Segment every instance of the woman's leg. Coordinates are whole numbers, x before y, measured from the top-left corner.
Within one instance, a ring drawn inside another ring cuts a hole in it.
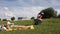
[[[31,26],[18,26],[17,29],[30,29]]]

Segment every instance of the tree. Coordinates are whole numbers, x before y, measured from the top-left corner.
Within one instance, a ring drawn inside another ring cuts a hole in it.
[[[2,21],[7,21],[7,19],[3,19]]]
[[[15,19],[15,17],[11,17],[11,20],[14,21]]]
[[[31,19],[35,19],[35,17],[31,17]]]
[[[57,13],[57,11],[56,11],[51,7],[48,8],[43,10],[39,13],[44,13],[43,18],[47,18],[56,17]]]
[[[52,17],[57,18],[57,10],[56,12],[55,10],[54,15],[54,16]]]
[[[22,20],[23,17],[18,17],[18,20]]]

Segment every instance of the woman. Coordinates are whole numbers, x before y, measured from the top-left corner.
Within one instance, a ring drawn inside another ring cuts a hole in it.
[[[33,25],[29,26],[26,26],[22,25],[24,26],[18,25],[14,25],[14,23],[7,22],[7,24],[6,28],[9,30],[10,29],[14,30],[19,29],[34,29]]]

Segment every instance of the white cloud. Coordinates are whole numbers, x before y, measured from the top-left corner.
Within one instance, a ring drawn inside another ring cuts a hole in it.
[[[8,10],[8,7],[4,7],[5,10]]]
[[[16,16],[10,11],[8,12],[6,12],[5,15],[7,17],[11,17]]]
[[[13,17],[14,15],[9,9],[8,7],[3,7],[4,10],[5,8],[6,13],[5,11],[5,16]]]
[[[12,12],[16,15],[20,16],[21,18],[21,16],[26,17],[30,17],[35,16],[35,18],[37,14],[42,10],[46,8],[47,7],[42,7],[38,6],[40,7],[27,7],[17,8],[13,8],[14,12]]]
[[[60,6],[60,1],[58,0],[51,0],[51,2],[53,5],[57,5]]]
[[[60,14],[60,9],[54,9],[56,10],[58,14],[56,15]]]
[[[8,18],[14,16],[15,16],[9,9],[8,7],[1,7],[0,10],[0,17],[3,18]]]

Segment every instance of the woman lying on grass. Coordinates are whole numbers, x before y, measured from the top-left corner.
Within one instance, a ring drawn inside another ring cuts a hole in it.
[[[33,25],[30,26],[26,26],[22,25],[24,26],[18,25],[14,25],[14,23],[7,22],[6,27],[8,30],[10,29],[14,30],[19,29],[17,30],[21,29],[19,30],[24,29],[34,29]]]
[[[34,29],[33,25],[29,26],[26,26],[22,25],[24,26],[20,25],[14,25],[14,23],[10,23],[9,20],[6,24],[6,26],[3,25],[3,23],[0,27],[0,30],[4,30],[9,31],[16,30],[27,29]]]

